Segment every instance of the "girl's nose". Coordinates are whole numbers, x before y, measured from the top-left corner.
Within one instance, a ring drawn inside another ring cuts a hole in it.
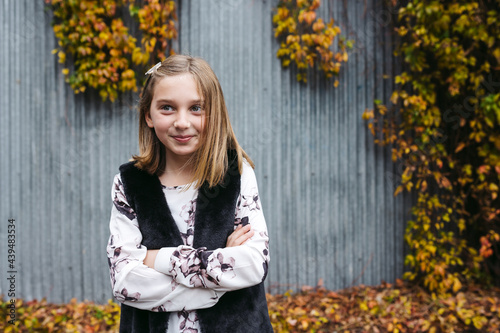
[[[177,119],[175,120],[173,125],[178,129],[186,129],[190,127],[190,123],[188,119],[186,114],[183,112],[179,112],[178,115]]]

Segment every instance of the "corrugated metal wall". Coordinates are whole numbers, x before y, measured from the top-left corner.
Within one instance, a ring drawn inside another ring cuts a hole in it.
[[[376,147],[361,117],[363,110],[372,106],[374,99],[388,100],[392,88],[390,76],[395,72],[391,51],[390,12],[382,6],[383,0],[347,1],[323,1],[321,16],[334,16],[343,33],[357,42],[348,62],[342,69],[338,89],[312,73],[308,85],[296,83],[292,70],[283,70],[275,55],[279,44],[273,38],[271,10],[276,1],[262,0],[185,0],[180,3],[180,51],[206,58],[218,75],[224,90],[233,125],[240,142],[254,160],[262,199],[271,239],[271,265],[266,284],[272,292],[315,284],[322,278],[327,288],[336,289],[358,284],[378,284],[381,280],[392,281],[402,275],[404,217],[409,207],[408,199],[392,196],[396,172],[387,150]],[[0,57],[0,261],[1,265],[0,294],[8,295],[7,226],[9,217],[15,219],[16,233],[15,254],[16,296],[28,299],[47,297],[49,301],[64,302],[74,297],[102,302],[111,297],[105,250],[107,241],[111,183],[119,165],[137,151],[137,121],[134,108],[138,96],[127,95],[114,104],[101,102],[97,94],[74,95],[61,74],[62,67],[51,53],[56,44],[51,25],[51,12],[44,9],[44,0],[0,0]]]

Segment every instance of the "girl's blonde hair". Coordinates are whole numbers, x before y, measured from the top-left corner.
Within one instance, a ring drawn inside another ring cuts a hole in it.
[[[231,125],[222,90],[219,82],[214,72],[204,59],[184,55],[172,55],[162,62],[160,66],[153,69],[145,84],[139,103],[139,155],[134,155],[135,165],[151,174],[161,175],[164,171],[167,162],[165,148],[156,135],[154,129],[149,127],[146,121],[146,116],[150,111],[155,87],[158,81],[167,76],[173,76],[190,73],[197,84],[198,92],[202,97],[205,114],[205,125],[201,135],[200,145],[189,161],[195,165],[192,182],[199,188],[205,181],[211,187],[221,183],[228,169],[228,150],[235,150],[238,160],[238,170],[241,175],[243,159],[244,157],[253,168],[254,164],[238,143]]]

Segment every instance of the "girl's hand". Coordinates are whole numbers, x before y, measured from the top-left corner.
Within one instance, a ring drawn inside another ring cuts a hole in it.
[[[159,251],[160,250],[149,250],[148,249],[147,254],[144,260],[144,264],[150,268],[153,268],[154,270],[154,265],[156,257]]]
[[[238,246],[243,244],[254,235],[254,231],[250,229],[252,225],[248,224],[242,227],[241,223],[233,233],[229,236],[227,240],[226,247],[231,247]]]
[[[226,245],[226,247],[231,247],[238,246],[243,244],[254,235],[254,231],[251,228],[250,224],[248,224],[243,227],[240,224],[237,228],[228,238]],[[149,267],[154,269],[154,265],[156,257],[159,251],[160,250],[148,250],[146,256],[144,260],[144,264]]]

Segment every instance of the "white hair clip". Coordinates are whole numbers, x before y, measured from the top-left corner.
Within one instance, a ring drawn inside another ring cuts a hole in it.
[[[152,74],[154,70],[156,70],[161,66],[161,62],[159,62],[155,65],[145,73],[145,75]]]

